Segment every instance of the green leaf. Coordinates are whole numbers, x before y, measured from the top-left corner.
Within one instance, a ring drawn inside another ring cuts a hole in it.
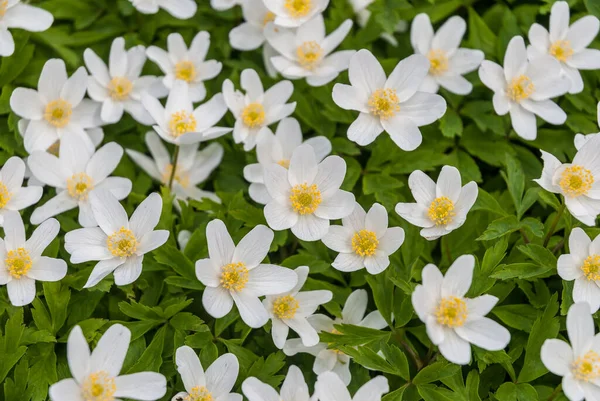
[[[471,210],[472,211],[479,210],[483,210],[491,212],[501,216],[508,216],[508,214],[498,202],[495,197],[490,194],[480,187],[478,189],[478,196],[476,201]]]
[[[443,362],[436,362],[421,369],[413,379],[413,383],[416,385],[420,385],[433,382],[441,379],[447,377],[454,375],[460,368],[460,366],[454,364]]]
[[[584,0],[584,3],[586,7],[590,13],[598,18],[600,18],[600,3],[596,0]]]
[[[194,264],[176,247],[170,244],[165,244],[154,251],[154,258],[159,263],[170,267],[181,276],[189,280],[198,281],[197,276],[196,278]]]
[[[495,54],[496,46],[497,37],[490,29],[482,18],[477,13],[473,8],[469,7],[468,12],[468,19],[469,33],[468,40],[470,47],[483,50],[487,54]]]
[[[162,363],[162,354],[164,345],[165,335],[167,330],[167,326],[163,326],[157,331],[149,345],[137,361],[127,372],[128,374],[147,371],[158,371]]]
[[[527,304],[516,304],[512,305],[506,305],[496,306],[491,312],[496,316],[506,325],[513,328],[527,332],[531,332],[533,325],[539,314],[537,309]]]
[[[521,226],[520,222],[518,221],[516,217],[511,215],[494,221],[489,225],[482,235],[476,239],[480,241],[485,240],[490,240],[500,238],[506,235],[519,230]]]
[[[445,114],[440,120],[440,129],[443,135],[447,137],[452,138],[456,136],[461,136],[463,131],[463,124],[461,119],[459,115],[452,109],[448,108]]]
[[[514,156],[507,154],[506,157],[506,173],[502,172],[502,175],[508,186],[508,189],[516,209],[520,207],[525,185],[525,179],[523,170],[521,164]]]

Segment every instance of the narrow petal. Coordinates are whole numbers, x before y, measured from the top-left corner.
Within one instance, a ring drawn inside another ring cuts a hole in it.
[[[249,270],[259,265],[267,255],[274,236],[274,232],[264,225],[258,225],[251,230],[237,245],[233,254],[232,263],[243,262]]]
[[[540,357],[545,367],[553,373],[560,376],[565,376],[570,374],[570,367],[573,360],[574,359],[573,352],[569,344],[562,340],[556,339],[547,339],[541,347]]]
[[[100,339],[97,344],[91,355],[90,366],[90,370],[94,372],[99,371],[105,371],[111,376],[116,377],[120,372],[130,343],[131,333],[127,328],[120,324],[113,324],[104,334]]]
[[[293,270],[275,265],[262,264],[249,271],[248,281],[245,288],[255,296],[271,295],[278,294],[289,291],[296,285],[298,278],[296,274]]]
[[[116,391],[114,392],[115,397],[131,398],[144,401],[153,401],[163,397],[166,393],[166,378],[162,374],[154,372],[141,372],[119,376],[115,378]]]
[[[228,314],[231,310],[233,305],[233,299],[228,291],[220,287],[206,287],[202,295],[202,302],[205,309],[208,314],[215,318],[221,318]]]

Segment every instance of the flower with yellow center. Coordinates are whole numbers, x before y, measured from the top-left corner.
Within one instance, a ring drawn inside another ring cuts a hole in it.
[[[114,400],[114,395],[116,391],[115,379],[106,372],[101,370],[100,372],[96,372],[89,375],[82,384],[82,396],[85,401],[110,401]]]
[[[290,319],[294,317],[300,305],[298,301],[291,295],[284,295],[286,296],[281,296],[275,299],[273,303],[273,313],[277,318],[282,319]]]
[[[125,258],[130,257],[134,255],[137,249],[138,245],[138,241],[135,236],[131,230],[124,227],[121,227],[118,231],[111,235],[107,237],[106,243],[109,250],[113,256],[118,257]]]
[[[447,197],[443,196],[434,199],[431,203],[428,210],[428,215],[430,219],[434,222],[436,226],[445,225],[451,222],[455,215],[454,208],[455,208],[454,203]]]
[[[557,40],[551,44],[549,51],[550,54],[558,60],[562,62],[566,62],[574,53],[569,40]]]
[[[185,401],[212,401],[213,397],[206,387],[202,386],[194,386],[191,390],[183,399]]]
[[[107,88],[110,96],[113,100],[118,101],[122,101],[128,99],[130,94],[133,89],[133,83],[126,77],[114,77],[108,84]]]
[[[296,50],[296,54],[298,59],[299,64],[306,69],[313,70],[318,64],[320,62],[323,55],[323,50],[321,46],[315,41],[307,41],[298,46]]]
[[[374,255],[376,251],[379,244],[376,234],[372,231],[364,229],[355,233],[352,238],[352,248],[356,254],[363,257],[368,256]]]
[[[310,13],[312,6],[312,0],[285,0],[284,6],[290,16],[297,18],[303,17]]]
[[[589,169],[587,169],[580,165],[571,165],[563,171],[560,178],[559,185],[562,190],[564,195],[570,197],[578,197],[582,195],[586,195],[590,190],[594,182],[594,177]]]
[[[571,365],[571,370],[575,379],[583,381],[588,382],[596,379],[600,377],[600,356],[596,352],[592,351],[588,351],[587,353],[573,361]]]
[[[10,200],[12,196],[11,192],[9,191],[7,186],[2,182],[0,180],[0,209],[4,208],[8,203]]]
[[[289,197],[293,210],[302,215],[314,213],[317,208],[322,201],[321,193],[316,184],[309,185],[305,184],[298,184],[291,189],[290,196]]]
[[[82,201],[87,200],[90,191],[94,188],[94,184],[93,180],[90,176],[83,172],[74,174],[74,175],[67,179],[67,190],[70,196],[78,201]]]
[[[184,60],[179,62],[175,65],[175,78],[181,80],[185,81],[189,83],[195,80],[197,74],[195,66],[191,61]]]
[[[388,88],[386,89],[378,89],[372,93],[368,101],[368,105],[371,113],[385,120],[394,116],[400,109],[398,96],[395,89]]]
[[[252,128],[256,128],[260,127],[264,124],[265,120],[265,111],[263,105],[260,103],[250,103],[242,110],[241,117],[243,122],[247,127]]]
[[[595,254],[589,256],[585,259],[581,268],[582,272],[583,272],[586,279],[592,281],[600,280],[600,255]]]
[[[444,73],[448,70],[448,58],[447,54],[444,50],[438,49],[432,49],[428,52],[427,57],[430,62],[430,66],[429,73],[432,75],[440,75]]]
[[[226,265],[221,268],[221,272],[220,281],[222,287],[228,290],[233,291],[240,291],[244,289],[249,279],[249,271],[246,267],[245,264],[241,262],[231,263]]]
[[[521,75],[512,79],[506,91],[506,95],[513,101],[518,103],[523,100],[527,99],[534,93],[535,87],[531,79],[525,75]]]
[[[193,114],[182,110],[183,111],[176,112],[172,114],[169,123],[170,134],[175,138],[177,138],[187,133],[196,131],[197,122]]]
[[[12,277],[16,279],[20,279],[24,275],[31,269],[32,265],[32,260],[28,252],[24,247],[20,247],[15,250],[8,251],[4,262],[7,269],[9,273]]]
[[[467,305],[463,299],[453,296],[442,298],[435,312],[436,319],[439,324],[452,328],[463,326],[467,318]]]
[[[50,124],[58,128],[62,128],[66,126],[69,122],[72,114],[72,107],[70,103],[62,99],[57,99],[48,103],[45,108],[44,115],[45,120]]]

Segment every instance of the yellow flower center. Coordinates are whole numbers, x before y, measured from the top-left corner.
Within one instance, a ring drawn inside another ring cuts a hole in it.
[[[398,96],[395,89],[378,89],[369,97],[368,104],[372,114],[378,116],[382,119],[387,119],[394,116],[400,109]]]
[[[196,69],[194,65],[191,61],[179,61],[175,66],[175,75],[176,79],[182,80],[188,82],[192,82],[195,78],[197,74]]]
[[[593,281],[600,280],[600,255],[593,255],[589,256],[585,259],[581,269],[588,280]]]
[[[266,26],[269,22],[273,22],[275,19],[276,18],[275,14],[270,11],[268,11],[265,15],[263,19],[263,27]]]
[[[294,317],[299,307],[299,303],[294,297],[290,295],[281,296],[276,299],[273,304],[273,311],[274,315],[280,319],[290,319]]]
[[[189,132],[194,132],[197,126],[197,122],[193,114],[182,110],[178,112],[171,114],[171,118],[169,124],[170,133],[174,138],[178,138],[180,136]]]
[[[70,103],[62,99],[58,99],[48,103],[45,108],[44,117],[48,123],[58,128],[61,128],[65,126],[69,123],[72,112],[72,107]]]
[[[437,225],[444,225],[450,223],[455,215],[454,210],[455,207],[453,203],[449,198],[443,196],[434,199],[431,203],[428,211],[428,215],[431,220]]]
[[[138,242],[135,236],[131,230],[121,227],[119,230],[107,238],[107,246],[112,255],[123,258],[132,256],[137,250]]]
[[[228,264],[222,267],[220,282],[222,287],[228,290],[235,291],[240,291],[244,289],[248,281],[249,277],[249,272],[244,263],[240,262]]]
[[[564,62],[568,60],[572,56],[574,52],[571,46],[570,41],[566,40],[557,40],[550,46],[549,53],[553,56],[559,61]]]
[[[283,160],[280,160],[276,163],[283,167],[289,170],[290,160],[286,159],[281,159]]]
[[[191,389],[191,390],[188,395],[184,397],[184,401],[212,401],[213,399],[212,395],[205,386],[196,386]]]
[[[297,47],[296,52],[299,64],[306,69],[313,70],[317,65],[320,61],[323,54],[323,50],[321,46],[315,41],[308,41],[303,43]]]
[[[9,273],[13,278],[18,279],[20,278],[28,272],[32,266],[32,260],[28,252],[25,248],[21,247],[14,250],[8,251],[7,255],[5,259],[5,265]]]
[[[568,167],[562,172],[559,184],[563,192],[564,196],[573,197],[578,197],[587,194],[594,182],[594,177],[591,172],[591,171],[579,165],[573,165]]]
[[[460,298],[452,296],[442,298],[437,308],[435,313],[438,323],[452,328],[462,326],[465,322],[467,318],[467,306],[464,300]]]
[[[265,121],[265,113],[263,105],[260,103],[251,103],[246,106],[243,110],[241,114],[242,120],[245,125],[250,128],[254,128],[261,127]]]
[[[429,73],[432,75],[440,75],[448,70],[448,59],[447,55],[445,51],[440,49],[433,49],[429,51],[427,56],[430,62],[430,66]]]
[[[588,381],[596,379],[600,376],[600,356],[596,352],[592,351],[588,351],[586,354],[578,358],[572,362],[571,367],[572,372],[575,379],[588,382]]]
[[[315,213],[314,212],[322,201],[321,193],[315,183],[310,186],[306,184],[300,184],[295,186],[291,189],[290,200],[293,209],[298,213],[302,215]]]
[[[112,99],[118,101],[122,101],[127,99],[133,88],[133,84],[128,78],[124,77],[115,77],[109,82],[108,87],[109,94]]]
[[[311,11],[312,7],[312,0],[286,0],[284,5],[288,12],[292,17],[297,18],[305,16]]]
[[[352,247],[356,254],[364,257],[367,256],[372,256],[376,252],[379,242],[375,233],[364,229],[355,233],[351,240],[352,244]]]
[[[513,101],[518,103],[525,99],[529,98],[536,88],[530,78],[524,75],[518,76],[520,77],[513,78],[505,94]]]
[[[98,371],[100,372],[93,373],[88,376],[83,383],[81,393],[83,400],[88,401],[113,401],[116,388],[115,379],[106,372],[104,371]]]
[[[7,187],[4,183],[0,182],[0,209],[5,207],[10,200],[12,196]]]
[[[88,197],[89,193],[94,187],[93,180],[90,176],[85,173],[81,172],[74,175],[67,179],[67,188],[69,195],[79,201],[86,200]]]
[[[8,8],[8,0],[4,0],[0,2],[0,17],[3,17],[5,14]]]
[[[181,168],[177,168],[175,172],[174,181],[179,183],[182,187],[187,188],[190,183],[190,178],[188,173],[179,171]],[[173,164],[169,164],[165,166],[165,169],[162,175],[162,181],[164,184],[168,184],[173,170]]]

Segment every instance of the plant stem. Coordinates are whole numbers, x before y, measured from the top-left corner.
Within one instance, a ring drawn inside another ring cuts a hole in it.
[[[549,230],[544,239],[543,246],[545,247],[547,246],[549,242],[564,211],[565,207],[566,207],[564,203],[562,203],[556,214],[555,218],[553,220]]]
[[[547,401],[551,401],[552,400],[559,394],[562,389],[562,384],[563,383],[559,384],[548,398]]]
[[[168,185],[169,190],[171,190],[176,173],[177,164],[178,160],[179,152],[180,147],[177,144],[175,147],[173,158],[172,166],[172,170],[169,178]]]

